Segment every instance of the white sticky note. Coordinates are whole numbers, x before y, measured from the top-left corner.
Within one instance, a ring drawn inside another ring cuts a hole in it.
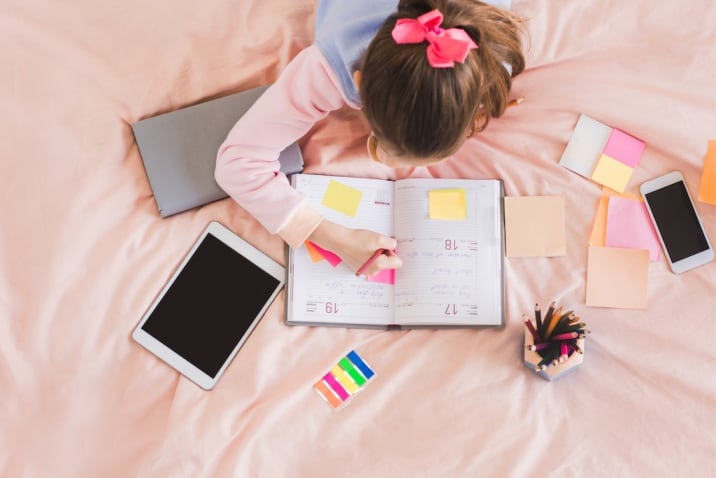
[[[560,160],[559,164],[568,169],[589,179],[590,179],[595,168],[597,162],[602,154],[611,135],[613,128],[594,119],[586,115],[581,114],[574,130]]]

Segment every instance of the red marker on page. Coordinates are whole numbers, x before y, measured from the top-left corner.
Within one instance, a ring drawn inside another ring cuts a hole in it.
[[[386,249],[377,249],[365,263],[360,267],[356,273],[356,277],[362,275],[367,268],[380,256],[385,254],[386,256],[390,251]]]

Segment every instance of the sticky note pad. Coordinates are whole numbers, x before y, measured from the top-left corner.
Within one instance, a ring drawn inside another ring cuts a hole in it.
[[[355,217],[362,196],[362,192],[356,189],[334,180],[330,180],[323,198],[322,204],[332,209],[352,217]]]
[[[363,389],[375,375],[374,371],[370,367],[355,351],[352,351],[342,358],[319,380],[313,385],[313,389],[334,409],[339,408],[346,404],[350,399]]]
[[[618,129],[614,129],[611,134],[604,150],[604,154],[628,166],[635,167],[639,164],[642,154],[645,148],[644,142]]]
[[[602,195],[599,202],[589,242],[589,245],[596,246],[604,246],[605,242],[607,221],[608,204],[610,197],[618,197],[642,201],[639,195],[625,193],[620,194],[608,188],[604,187],[602,189]]]
[[[633,172],[633,168],[622,163],[608,156],[603,154],[600,158],[592,175],[591,179],[598,183],[610,188],[618,192],[622,193],[626,187]]]
[[[647,286],[649,259],[649,254],[648,250],[589,246],[588,252],[586,294],[586,306],[638,309],[645,309],[647,304]]]
[[[429,191],[429,216],[431,219],[461,221],[466,219],[467,212],[466,201],[466,195],[465,190],[461,188],[451,189],[433,190]]]
[[[708,149],[704,161],[699,191],[698,195],[698,199],[703,202],[716,205],[716,140],[709,140]]]
[[[525,196],[523,197],[505,197],[505,231],[506,253],[507,257],[566,256],[565,223],[565,205],[563,196]]]
[[[650,219],[645,205],[642,201],[611,197],[608,202],[608,208],[605,241],[605,246],[612,247],[639,249],[648,249],[651,262],[658,261],[660,257],[660,244],[655,230]]]
[[[568,169],[587,178],[590,178],[597,162],[602,154],[607,143],[612,133],[612,128],[586,115],[582,114],[579,118],[574,130],[560,160],[559,164]]]

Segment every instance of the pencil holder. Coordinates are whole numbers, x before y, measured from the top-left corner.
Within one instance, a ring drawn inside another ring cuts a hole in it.
[[[583,363],[585,338],[589,331],[585,329],[585,324],[571,311],[562,312],[562,307],[555,308],[554,302],[549,306],[543,318],[539,306],[535,306],[535,323],[525,316],[524,347],[524,365],[548,380],[552,381],[574,370]]]

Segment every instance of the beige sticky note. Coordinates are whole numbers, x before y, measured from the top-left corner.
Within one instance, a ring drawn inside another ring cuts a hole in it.
[[[633,168],[608,156],[603,154],[599,160],[592,175],[591,179],[600,184],[616,191],[622,193],[625,189],[633,172]]]
[[[432,219],[444,220],[461,221],[466,219],[467,212],[466,203],[466,194],[464,189],[458,188],[454,189],[429,190],[429,218]]]
[[[589,244],[593,246],[604,246],[605,242],[607,221],[608,203],[610,197],[618,197],[626,199],[640,200],[641,202],[642,198],[639,195],[630,193],[620,194],[606,187],[602,187],[602,195],[599,201],[590,239]]]
[[[322,204],[330,208],[347,215],[353,217],[355,216],[362,196],[362,192],[356,189],[334,180],[330,180],[323,198]]]
[[[644,309],[647,305],[647,285],[649,261],[649,250],[589,246],[588,252],[586,294],[586,305],[591,306],[636,309]]]
[[[699,191],[698,195],[698,199],[703,202],[716,205],[716,140],[709,140],[708,149],[704,161]]]
[[[525,196],[521,197],[505,197],[505,224],[506,256],[511,257],[566,256],[565,226],[565,205],[563,196]]]

